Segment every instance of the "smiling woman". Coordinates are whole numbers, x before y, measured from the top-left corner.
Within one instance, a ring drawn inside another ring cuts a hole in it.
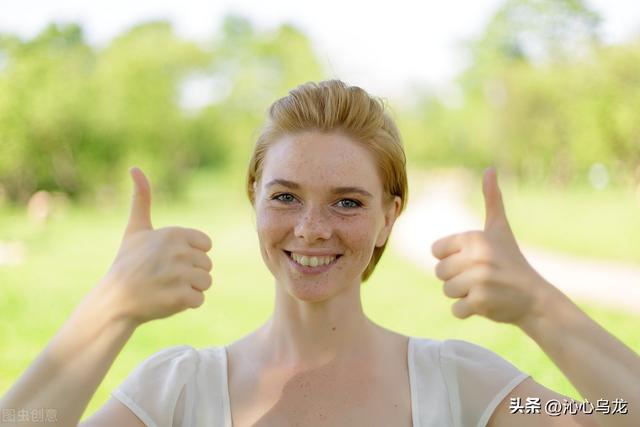
[[[348,287],[358,287],[369,264],[373,263],[370,273],[377,259],[371,260],[375,248],[383,248],[401,205],[401,199],[397,196],[390,204],[384,196],[382,184],[371,154],[361,145],[342,135],[310,132],[281,138],[273,144],[265,157],[260,179],[249,181],[254,190],[254,201],[257,217],[257,229],[264,261],[280,285],[300,299],[310,301],[321,301]],[[326,265],[325,258],[332,261]]]
[[[363,152],[352,155],[349,162],[345,160],[343,165],[346,169],[340,171],[343,177],[348,177],[350,168],[366,159],[375,167],[375,179],[368,184],[381,186],[384,203],[399,203],[399,209],[395,216],[399,215],[406,204],[408,188],[405,164],[405,156],[399,133],[395,124],[384,108],[383,103],[357,87],[349,87],[339,81],[328,81],[318,85],[308,84],[291,91],[289,96],[279,100],[269,108],[268,120],[258,140],[248,168],[247,192],[251,202],[255,205],[256,183],[261,180],[266,155],[272,146],[284,139],[288,141],[289,147],[295,146],[292,140],[302,135],[311,133],[334,142],[331,148],[321,142],[306,144],[323,152],[332,151],[335,157],[342,158],[342,151],[349,148],[334,139],[342,137],[342,141],[358,145]],[[371,259],[362,277],[363,282],[368,278],[383,253],[386,242],[375,248]],[[332,190],[347,192],[350,188],[345,185],[345,181]],[[364,198],[372,194],[357,187],[351,187]],[[325,175],[330,170],[324,169]],[[329,134],[333,138],[326,138]]]
[[[363,313],[360,285],[371,275],[407,199],[405,160],[399,133],[381,102],[361,89],[336,81],[304,84],[273,105],[249,166],[247,192],[256,214],[256,225],[262,257],[275,279],[275,304],[271,317],[255,331],[226,346],[195,349],[186,345],[165,349],[147,358],[112,394],[112,398],[82,426],[386,426],[619,426],[640,424],[640,412],[630,412],[640,400],[640,358],[584,314],[576,305],[532,269],[522,255],[508,224],[494,169],[486,171],[483,186],[486,205],[485,229],[447,236],[434,244],[431,251],[440,260],[435,275],[444,281],[444,294],[457,300],[452,313],[461,319],[475,314],[517,326],[534,339],[589,401],[625,397],[630,408],[627,412],[619,401],[617,413],[545,413],[549,402],[571,400],[542,386],[499,355],[466,341],[410,337],[378,326]],[[37,360],[0,401],[0,408],[56,407],[61,425],[76,425],[94,391],[134,330],[143,323],[201,305],[211,282],[210,238],[200,231],[175,227],[153,230],[150,215],[150,185],[141,170],[132,169],[135,191],[129,222],[117,258],[103,280],[90,293]]]

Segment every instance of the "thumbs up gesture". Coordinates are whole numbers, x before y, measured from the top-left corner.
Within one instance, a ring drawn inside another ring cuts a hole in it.
[[[151,221],[151,192],[149,182],[141,170],[133,167],[130,171],[134,186],[134,191],[129,220],[118,252],[112,265],[98,286],[103,295],[110,303],[118,318],[123,318],[137,325],[153,319],[166,317],[189,308],[196,308],[203,304],[204,298],[203,292],[211,286],[211,276],[212,262],[206,253],[213,247],[210,238],[204,233],[194,229],[175,227],[168,227],[154,230]]]
[[[511,323],[518,325],[538,309],[541,292],[547,287],[552,286],[541,277],[529,264],[521,252],[509,225],[505,211],[495,169],[491,168],[485,171],[483,179],[483,189],[486,213],[484,231],[470,231],[445,237],[432,244],[432,253],[439,261],[436,266],[436,276],[444,282],[443,290],[447,297],[458,299],[452,306],[452,312],[457,317],[463,319],[476,313],[498,322]]]

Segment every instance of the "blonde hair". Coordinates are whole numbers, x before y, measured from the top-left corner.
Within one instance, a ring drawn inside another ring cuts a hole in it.
[[[274,102],[268,110],[267,120],[257,140],[249,165],[247,179],[247,193],[251,203],[255,206],[254,183],[260,182],[263,161],[269,147],[282,136],[311,131],[326,133],[338,133],[360,143],[374,155],[383,185],[384,193],[391,202],[397,195],[401,200],[400,213],[406,204],[408,187],[406,172],[406,160],[399,132],[394,122],[386,110],[384,102],[356,86],[349,86],[338,80],[329,80],[316,83],[308,82],[290,91],[288,95]],[[362,280],[366,281],[373,271],[386,246],[386,241],[383,246],[375,248],[370,261],[362,275]]]

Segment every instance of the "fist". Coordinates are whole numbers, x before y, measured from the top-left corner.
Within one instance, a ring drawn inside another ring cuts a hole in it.
[[[444,281],[443,290],[446,296],[457,300],[452,307],[452,311],[455,316],[462,319],[477,314],[498,322],[518,324],[534,313],[540,290],[550,285],[530,266],[520,250],[507,220],[500,190],[497,183],[495,168],[486,169],[483,179],[483,189],[486,213],[484,230],[472,231],[452,235],[436,241],[432,246],[432,253],[439,261],[436,266],[435,273],[440,280]]]
[[[196,308],[204,303],[204,293],[211,285],[211,275],[212,263],[207,253],[212,247],[211,239],[204,233],[194,229],[175,227],[168,227],[154,230],[151,223],[151,197],[150,184],[141,170],[133,167],[130,172],[133,180],[134,191],[129,220],[118,252],[112,265],[98,287],[112,304],[117,317],[132,321],[137,325],[153,319],[166,317],[189,308]]]

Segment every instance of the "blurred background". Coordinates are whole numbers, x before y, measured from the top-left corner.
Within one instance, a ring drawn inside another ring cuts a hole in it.
[[[489,347],[550,388],[579,399],[578,393],[535,343],[515,328],[475,317],[462,321],[451,316],[450,305],[432,271],[431,242],[444,235],[482,226],[481,172],[495,164],[513,229],[532,265],[571,297],[596,320],[638,353],[640,344],[640,136],[640,4],[621,0],[499,0],[431,2],[324,2],[319,8],[284,0],[263,3],[246,1],[68,1],[26,1],[0,4],[0,317],[0,394],[5,392],[49,341],[88,290],[104,275],[116,252],[126,223],[131,186],[127,170],[136,164],[152,179],[155,226],[179,225],[202,229],[213,237],[214,282],[203,307],[142,326],[127,345],[92,400],[85,417],[95,411],[138,363],[162,348],[183,343],[201,347],[230,343],[260,325],[272,310],[273,282],[259,256],[251,208],[244,195],[245,168],[268,106],[296,85],[312,80],[339,78],[384,98],[403,135],[410,171],[409,207],[392,237],[392,246],[363,290],[364,309],[374,321],[405,334],[439,339],[462,338]]]

